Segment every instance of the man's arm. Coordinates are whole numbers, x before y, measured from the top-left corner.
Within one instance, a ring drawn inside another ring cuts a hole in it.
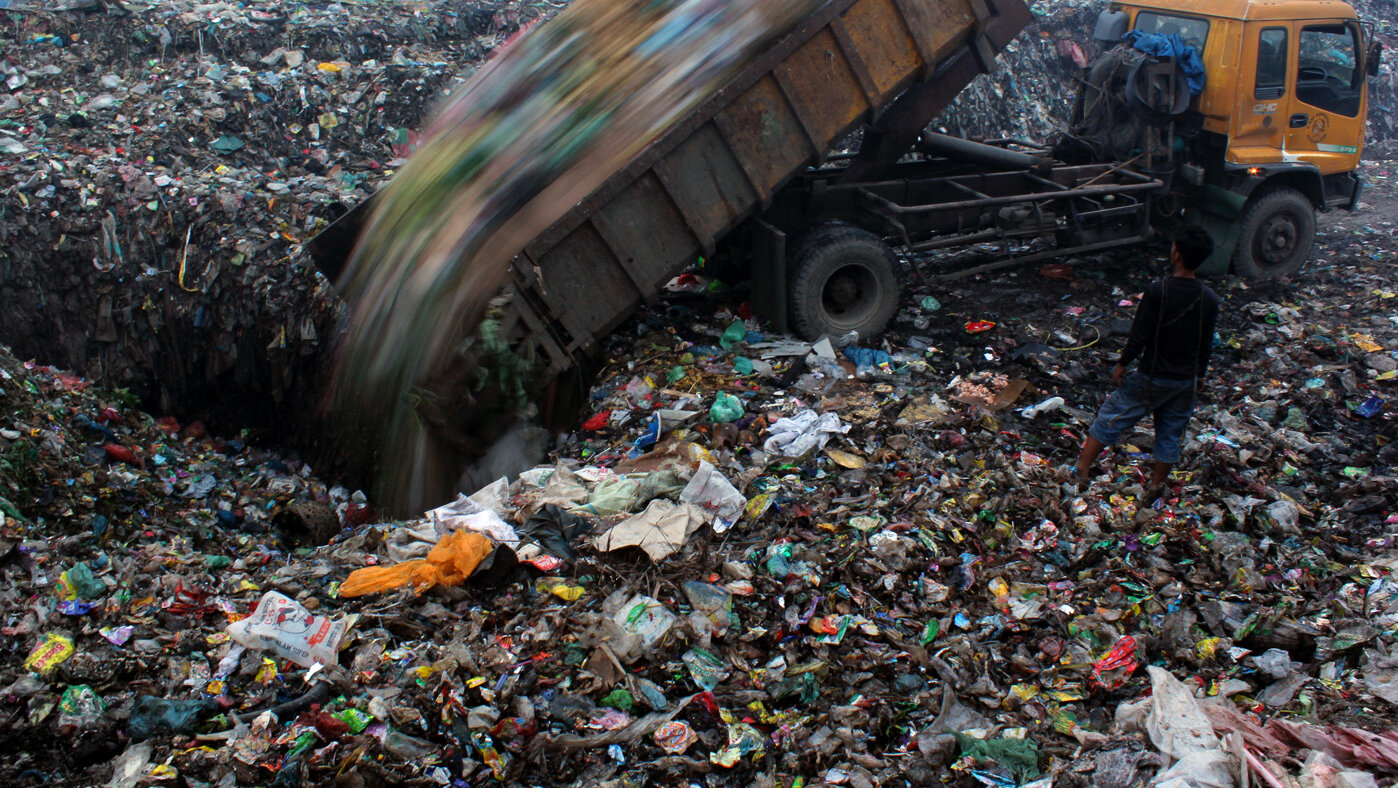
[[[1151,333],[1159,323],[1161,292],[1155,282],[1146,288],[1133,321],[1127,343],[1119,359],[1118,366],[1124,369],[1141,354],[1151,338]]]

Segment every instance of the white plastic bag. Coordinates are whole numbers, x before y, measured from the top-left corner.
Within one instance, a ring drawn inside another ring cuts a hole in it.
[[[804,410],[791,417],[778,419],[769,430],[769,436],[764,443],[764,451],[771,455],[785,457],[800,457],[815,449],[824,447],[834,434],[847,434],[851,426],[842,424],[838,415],[834,413],[817,414],[812,410]]]
[[[519,539],[512,525],[503,520],[496,511],[465,495],[460,495],[453,502],[429,511],[426,515],[440,537],[457,530],[472,531],[485,534],[495,540],[513,548],[518,545]]]
[[[714,533],[723,533],[741,516],[748,500],[727,480],[719,470],[709,463],[701,460],[698,469],[680,495],[680,500],[700,508],[713,522]]]
[[[315,616],[297,602],[282,594],[268,591],[261,599],[251,615],[228,626],[225,630],[233,640],[249,648],[270,651],[303,667],[310,667],[315,664],[335,665],[339,645],[350,624],[349,620]]]

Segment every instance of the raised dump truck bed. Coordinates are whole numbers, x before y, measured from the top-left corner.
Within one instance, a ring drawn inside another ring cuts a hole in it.
[[[530,344],[551,375],[573,367],[578,357],[660,291],[665,282],[704,255],[740,223],[759,216],[786,182],[820,161],[841,139],[860,126],[886,121],[887,136],[909,141],[980,72],[991,70],[995,57],[1032,18],[1022,0],[836,0],[826,4],[739,74],[713,98],[683,118],[631,162],[524,248],[515,262],[502,330],[517,345]],[[338,275],[367,206],[360,206],[308,244],[319,266],[332,279]]]
[[[514,355],[532,362],[525,384],[545,424],[570,421],[581,387],[558,385],[569,371],[581,371],[592,347],[645,303],[657,297],[666,282],[715,248],[744,221],[758,226],[786,184],[821,162],[835,145],[857,128],[867,127],[858,167],[873,173],[895,161],[928,122],[978,74],[992,69],[995,57],[1032,18],[1022,0],[831,0],[774,43],[704,103],[687,114],[548,228],[533,238],[513,260],[498,328]],[[389,502],[406,512],[446,498],[450,491],[524,468],[534,460],[501,439],[516,424],[497,405],[516,400],[517,389],[489,375],[491,391],[473,390],[473,368],[493,362],[477,357],[472,343],[459,350],[461,369],[444,371],[451,390],[414,398],[424,439],[434,444],[412,454],[438,458],[417,464],[410,474],[411,495],[388,491]],[[363,203],[308,244],[321,270],[335,280],[343,267],[369,207]],[[753,276],[775,279],[774,309],[782,311],[786,264],[781,232],[771,231]],[[882,307],[896,286],[885,273]]]

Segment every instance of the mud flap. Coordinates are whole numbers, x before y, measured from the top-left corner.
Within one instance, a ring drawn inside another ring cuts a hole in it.
[[[753,308],[758,315],[769,320],[778,333],[789,332],[788,320],[787,287],[786,234],[767,222],[759,219],[754,221],[753,265],[751,273]]]
[[[1240,195],[1215,186],[1206,186],[1197,193],[1197,199],[1184,212],[1184,224],[1202,226],[1209,232],[1215,243],[1214,252],[1198,270],[1200,274],[1209,275],[1224,274],[1228,272],[1237,241],[1239,223],[1246,200]]]

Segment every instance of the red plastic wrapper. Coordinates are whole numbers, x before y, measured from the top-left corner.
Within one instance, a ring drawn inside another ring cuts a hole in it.
[[[594,415],[584,422],[583,429],[587,431],[599,431],[606,427],[610,418],[611,410],[604,410]]]
[[[1091,677],[1093,683],[1109,691],[1121,688],[1140,664],[1136,657],[1137,641],[1130,635],[1122,637],[1106,654],[1094,664]]]
[[[144,461],[134,453],[134,451],[127,447],[114,443],[112,444],[107,444],[104,448],[108,458],[114,461],[123,462],[139,468],[144,469]]]
[[[720,710],[715,697],[712,692],[705,691],[694,696],[694,699],[698,701],[713,718],[720,718]]]
[[[348,733],[351,729],[347,723],[316,707],[315,710],[302,715],[297,722],[312,725],[320,736],[327,741],[334,741]]]
[[[997,324],[995,322],[986,320],[978,320],[974,321],[970,321],[965,324],[965,330],[969,333],[981,333],[995,328]]]
[[[551,555],[542,554],[524,562],[533,566],[545,572],[551,572],[563,566],[566,562],[561,559]]]
[[[372,510],[367,504],[355,503],[351,503],[347,505],[342,517],[344,525],[349,526],[363,525],[372,522],[375,516]]]

